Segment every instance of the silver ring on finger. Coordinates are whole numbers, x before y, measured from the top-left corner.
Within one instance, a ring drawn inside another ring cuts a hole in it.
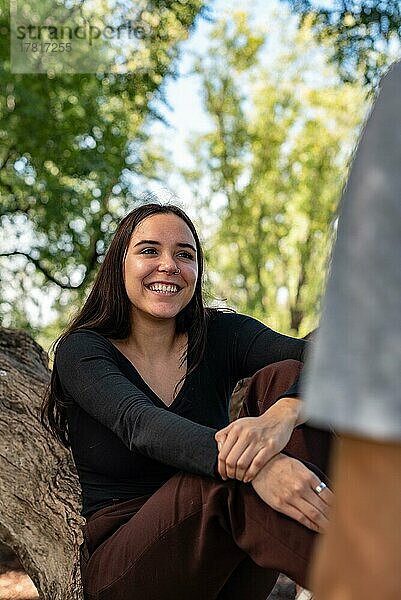
[[[327,488],[326,484],[322,481],[314,488],[314,492],[318,495],[320,495],[323,490]]]

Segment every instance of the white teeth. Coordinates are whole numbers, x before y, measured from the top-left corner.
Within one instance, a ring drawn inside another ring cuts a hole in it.
[[[157,284],[153,284],[149,285],[149,289],[155,292],[162,293],[166,293],[177,292],[179,288],[175,285],[169,285],[161,284],[155,283]]]

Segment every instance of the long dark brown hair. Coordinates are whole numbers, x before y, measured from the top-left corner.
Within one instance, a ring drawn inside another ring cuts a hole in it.
[[[191,372],[199,365],[205,350],[207,319],[216,309],[205,309],[202,292],[202,284],[204,264],[203,252],[195,226],[183,210],[172,204],[149,203],[140,206],[131,211],[120,223],[98,272],[89,295],[82,308],[59,338],[54,342],[53,347],[57,353],[57,346],[72,332],[83,328],[95,331],[109,338],[119,340],[129,338],[132,329],[131,314],[131,306],[124,283],[124,261],[132,234],[141,221],[151,216],[159,214],[175,214],[187,224],[195,239],[198,262],[198,277],[192,299],[176,318],[176,334],[187,333],[191,343],[191,351],[188,359],[187,374]],[[66,405],[56,367],[54,365],[49,385],[42,404],[41,413],[41,422],[64,446],[70,447],[66,415]],[[187,359],[187,350],[182,357]]]

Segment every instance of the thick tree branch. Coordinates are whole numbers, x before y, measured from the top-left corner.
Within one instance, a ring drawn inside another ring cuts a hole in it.
[[[39,593],[40,600],[82,600],[79,566],[79,546],[82,540],[81,528],[84,520],[79,515],[80,505],[80,493],[78,481],[70,453],[57,442],[42,426],[39,419],[41,402],[49,381],[48,358],[43,350],[25,332],[0,328],[0,491],[0,540],[17,556],[25,571],[32,579]]]

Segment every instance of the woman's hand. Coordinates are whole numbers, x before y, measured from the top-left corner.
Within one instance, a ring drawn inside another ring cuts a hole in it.
[[[279,453],[287,444],[294,428],[298,424],[301,404],[300,400],[296,398],[283,398],[278,401],[263,414],[258,417],[247,417],[238,419],[216,433],[215,438],[219,448],[218,463],[218,472],[223,479],[234,478],[246,482],[251,481],[273,456]]]
[[[321,533],[326,529],[328,522],[328,513],[333,497],[331,490],[327,487],[318,495],[314,489],[319,485],[320,481],[317,476],[298,460],[284,455],[280,454],[272,459],[258,474],[252,481],[252,485],[259,496],[270,506],[276,510],[294,519],[310,529]]]

